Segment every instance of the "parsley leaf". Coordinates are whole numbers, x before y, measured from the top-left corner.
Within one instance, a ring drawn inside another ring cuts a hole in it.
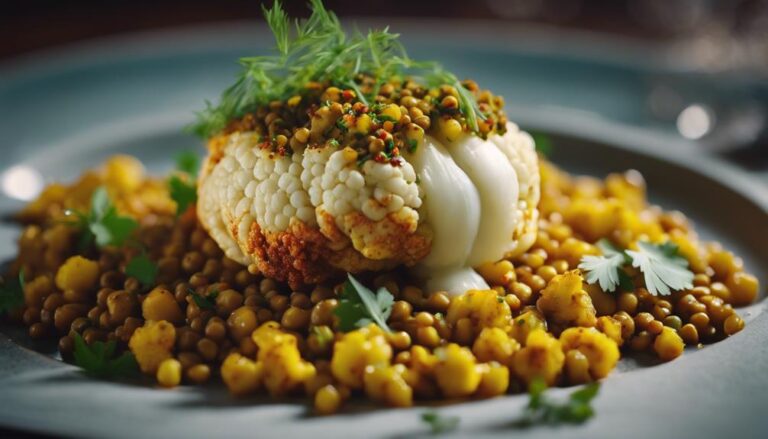
[[[172,199],[177,205],[177,216],[181,215],[187,211],[189,207],[197,202],[197,188],[195,183],[200,165],[198,156],[193,152],[186,152],[178,155],[176,161],[176,169],[178,173],[170,177],[168,184],[170,195]]]
[[[691,288],[694,275],[688,268],[688,261],[684,258],[679,256],[677,246],[670,242],[660,245],[655,245],[648,242],[639,241],[637,251],[627,250],[626,252],[632,259],[632,266],[640,269],[644,276],[646,287],[652,295],[670,295],[672,290],[682,290]]]
[[[421,420],[429,425],[433,434],[437,434],[450,432],[456,429],[460,422],[460,418],[457,416],[445,416],[433,410],[422,413]]]
[[[600,383],[591,383],[573,392],[565,402],[558,402],[548,399],[545,394],[547,387],[543,380],[537,379],[530,383],[529,392],[529,402],[523,419],[521,423],[525,425],[529,425],[538,423],[549,424],[569,423],[578,424],[583,423],[595,414],[590,402],[598,395]]]
[[[613,292],[620,284],[625,291],[627,286],[631,285],[631,280],[621,267],[628,262],[626,255],[621,251],[615,248],[611,243],[606,240],[601,240],[596,244],[601,250],[603,254],[599,256],[587,255],[583,257],[578,267],[586,272],[586,281],[591,284],[598,283],[601,289],[606,292]],[[634,288],[630,287],[630,291]]]
[[[197,178],[200,166],[200,162],[199,157],[195,152],[190,151],[186,151],[181,153],[176,156],[176,169],[181,172],[186,174],[195,179]]]
[[[177,205],[177,216],[181,215],[187,211],[187,209],[197,201],[197,189],[195,184],[177,175],[172,175],[168,183],[169,184],[170,196]]]
[[[4,284],[0,287],[0,314],[13,312],[24,305],[24,285],[25,283],[23,271],[20,271],[18,277],[5,280]]]
[[[135,359],[132,353],[126,351],[118,357],[114,357],[116,345],[115,341],[110,341],[106,343],[98,341],[89,346],[85,341],[80,334],[74,333],[74,352],[73,354],[76,365],[84,370],[86,374],[101,378],[113,378],[133,376],[137,373],[138,367]]]
[[[339,319],[339,327],[342,331],[347,332],[374,323],[387,332],[392,332],[386,323],[391,313],[394,300],[393,295],[384,287],[378,289],[376,294],[364,286],[349,273],[348,280],[345,284],[339,299],[339,303],[334,312]]]
[[[82,230],[79,246],[81,249],[85,249],[95,242],[98,247],[114,246],[121,247],[125,242],[138,227],[138,223],[133,218],[126,216],[121,216],[109,198],[106,188],[100,187],[93,192],[90,209],[88,215],[75,211],[68,211],[67,216],[76,216],[76,221],[72,224]]]
[[[145,253],[130,260],[126,266],[125,273],[127,276],[135,278],[145,287],[153,286],[155,282],[159,271],[158,267]]]
[[[219,292],[216,290],[212,291],[205,296],[199,294],[190,288],[189,293],[197,306],[201,309],[207,310],[211,310],[215,309],[215,301],[218,296]]]

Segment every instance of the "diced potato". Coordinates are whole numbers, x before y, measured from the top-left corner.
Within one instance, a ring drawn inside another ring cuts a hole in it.
[[[554,277],[542,292],[536,307],[553,323],[565,326],[572,326],[593,327],[596,323],[596,310],[589,295],[583,289],[583,279],[578,269]]]
[[[88,292],[96,288],[99,278],[100,272],[98,263],[80,256],[73,256],[66,261],[59,269],[56,275],[55,282],[57,287],[62,290],[71,290],[79,294]]]
[[[129,348],[134,355],[142,371],[147,374],[155,374],[160,364],[165,360],[172,357],[171,353],[175,343],[176,337],[176,332],[174,326],[170,323],[166,321],[147,321],[145,325],[135,330],[129,341]]]

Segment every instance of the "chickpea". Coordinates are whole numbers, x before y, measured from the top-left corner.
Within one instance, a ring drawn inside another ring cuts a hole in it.
[[[638,300],[636,295],[631,293],[624,292],[619,295],[617,302],[617,306],[619,310],[624,311],[629,314],[633,314],[636,312],[638,305]]]
[[[281,325],[287,329],[297,331],[301,331],[306,330],[310,322],[311,316],[311,311],[306,309],[298,308],[292,306],[286,310],[281,320]]]
[[[218,352],[218,347],[214,341],[208,338],[201,338],[196,345],[197,351],[200,355],[205,361],[210,362],[216,359]]]
[[[686,344],[691,345],[695,345],[699,343],[699,338],[698,331],[694,325],[689,323],[682,326],[678,332],[679,334]]]
[[[205,328],[205,336],[210,339],[216,341],[221,341],[226,335],[226,329],[224,321],[218,317],[214,317],[207,321]]]
[[[744,322],[742,318],[738,315],[734,313],[725,320],[723,328],[724,332],[728,337],[742,330],[744,326]]]
[[[216,308],[220,316],[227,316],[242,305],[244,300],[243,295],[232,289],[227,289],[220,292],[216,297]]]
[[[731,302],[736,306],[744,306],[753,302],[757,296],[759,287],[759,283],[756,277],[742,271],[738,271],[728,276],[726,284],[731,294]]]
[[[181,375],[182,369],[181,364],[178,360],[171,358],[161,361],[156,376],[158,383],[163,387],[170,388],[178,386],[181,381]]]
[[[249,337],[256,328],[259,320],[252,308],[244,306],[233,311],[227,321],[227,326],[232,337],[236,340],[240,340],[246,337]]]
[[[211,371],[209,366],[204,364],[198,364],[189,368],[186,373],[186,376],[188,380],[196,384],[202,384],[208,381],[211,375]]]

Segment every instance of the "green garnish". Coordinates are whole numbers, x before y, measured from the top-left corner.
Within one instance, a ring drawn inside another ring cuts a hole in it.
[[[311,332],[314,334],[321,349],[324,349],[333,343],[335,337],[333,331],[327,326],[313,326]]]
[[[392,332],[386,323],[391,313],[395,297],[384,287],[379,288],[375,294],[355,279],[352,275],[348,273],[348,280],[344,285],[339,299],[339,303],[334,312],[339,319],[339,328],[344,332],[364,327],[373,322],[387,332]]]
[[[652,295],[670,295],[672,290],[682,290],[692,288],[694,275],[688,268],[688,260],[678,255],[678,247],[669,241],[661,245],[657,245],[640,241],[638,245],[638,251],[627,250],[626,254],[632,258],[632,266],[639,269],[644,275],[646,287]]]
[[[525,425],[540,424],[557,424],[564,423],[581,424],[593,416],[594,412],[590,402],[597,396],[600,387],[600,383],[591,383],[571,393],[567,401],[563,402],[553,401],[546,397],[545,392],[547,387],[544,381],[540,379],[536,379],[530,383],[529,392],[529,402],[521,424]]]
[[[186,212],[189,207],[197,202],[197,188],[195,182],[199,168],[199,158],[194,152],[186,152],[178,155],[176,161],[176,169],[178,172],[170,177],[168,183],[170,195],[177,206],[177,217]]]
[[[122,355],[115,357],[116,344],[114,340],[106,343],[98,341],[89,346],[79,333],[74,333],[74,359],[77,366],[83,369],[86,374],[101,378],[112,378],[127,377],[135,375],[138,371],[138,367],[135,359],[132,353],[126,351]]]
[[[158,267],[144,252],[143,254],[132,259],[126,264],[125,274],[138,280],[145,288],[154,285],[159,271]]]
[[[192,151],[186,151],[179,153],[176,157],[176,169],[181,172],[186,174],[195,179],[197,178],[200,166],[200,160],[198,154]]]
[[[372,102],[380,87],[393,77],[403,76],[424,77],[430,86],[451,85],[459,92],[459,108],[471,129],[478,131],[478,119],[486,118],[479,109],[475,98],[461,83],[457,77],[434,62],[418,62],[409,58],[397,35],[387,29],[370,31],[365,35],[359,32],[348,35],[343,29],[336,15],[325,8],[321,0],[310,0],[312,12],[307,20],[292,22],[283,9],[280,2],[276,0],[271,9],[263,8],[265,18],[275,37],[276,51],[269,55],[241,58],[240,62],[243,68],[235,83],[223,92],[216,106],[206,101],[206,108],[198,114],[198,121],[191,129],[202,137],[208,137],[222,130],[227,123],[275,100],[282,101],[302,93],[309,82],[328,82],[336,86],[353,88],[362,102]],[[370,75],[377,81],[367,96],[362,93],[356,80],[363,73]]]
[[[599,256],[587,255],[583,257],[578,267],[586,272],[586,281],[591,284],[598,283],[601,289],[606,292],[612,292],[616,290],[617,286],[621,285],[623,290],[628,291],[632,291],[633,289],[631,280],[622,267],[631,262],[629,257],[622,251],[616,248],[608,241],[604,239],[597,242],[597,245],[603,254]],[[625,286],[631,286],[626,289]],[[625,283],[629,280],[629,284]]]
[[[535,145],[535,150],[545,157],[552,155],[553,145],[551,139],[548,135],[540,132],[531,131],[531,135],[534,141]]]
[[[432,410],[422,413],[421,417],[422,421],[426,423],[430,426],[432,434],[439,434],[454,431],[458,426],[460,422],[460,418],[457,416],[449,416],[443,415],[436,411]]]
[[[211,291],[205,296],[199,294],[190,288],[188,291],[192,298],[195,303],[200,309],[211,310],[215,309],[215,301],[218,296],[219,292],[216,290]]]
[[[415,153],[418,147],[418,141],[415,139],[409,139],[408,142],[408,152],[411,153]]]
[[[95,242],[98,247],[114,246],[121,247],[125,242],[138,227],[138,223],[132,217],[121,216],[109,198],[106,188],[100,187],[94,191],[91,201],[90,211],[87,215],[77,211],[68,211],[67,215],[76,217],[74,224],[82,230],[80,242],[80,248],[85,249]]]
[[[177,205],[177,216],[179,216],[186,212],[189,207],[197,202],[197,192],[195,184],[177,175],[170,176],[169,183],[170,196]]]
[[[0,288],[0,314],[6,313],[10,313],[18,309],[24,305],[24,286],[25,282],[23,270],[22,269],[17,277],[6,280]]]
[[[678,248],[673,242],[668,242],[658,245],[643,241],[638,242],[638,251],[617,249],[604,239],[597,243],[604,255],[598,256],[587,255],[582,258],[579,268],[586,271],[586,281],[591,284],[598,283],[603,291],[612,292],[619,286],[625,291],[634,291],[634,285],[624,268],[630,266],[637,268],[643,273],[646,288],[652,295],[669,295],[674,290],[682,290],[691,288],[694,275],[688,268],[688,261],[682,257],[678,255]]]

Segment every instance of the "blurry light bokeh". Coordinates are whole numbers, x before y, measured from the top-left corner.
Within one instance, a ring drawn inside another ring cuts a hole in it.
[[[677,118],[676,124],[679,132],[683,137],[693,140],[700,139],[710,132],[712,128],[712,121],[711,112],[704,106],[700,104],[691,104],[681,111]]]
[[[44,186],[44,181],[42,176],[36,169],[23,165],[17,165],[5,170],[0,178],[1,189],[5,195],[11,198],[23,201],[30,201],[39,195]]]

